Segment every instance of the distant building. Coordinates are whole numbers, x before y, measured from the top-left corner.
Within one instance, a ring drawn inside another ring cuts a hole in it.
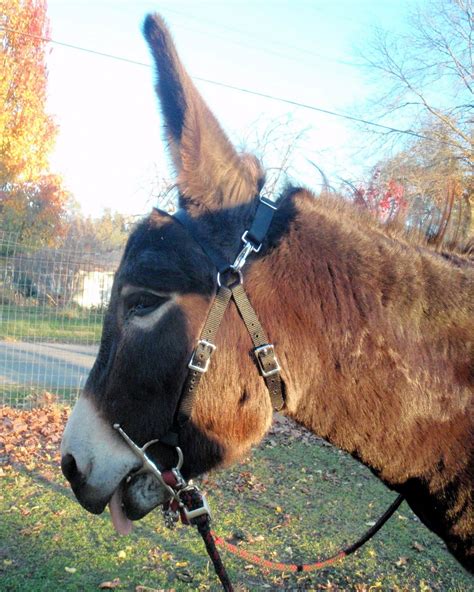
[[[75,287],[72,299],[74,303],[84,308],[103,307],[107,305],[110,299],[114,276],[114,271],[80,270],[76,273],[75,280]]]

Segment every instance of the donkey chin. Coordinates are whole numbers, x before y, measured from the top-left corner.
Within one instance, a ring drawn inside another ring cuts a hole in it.
[[[157,480],[153,475],[145,473],[133,476],[124,485],[122,489],[122,508],[127,518],[131,520],[138,520],[142,518],[156,507],[165,503],[170,499],[170,495]]]
[[[131,520],[138,520],[155,508],[169,499],[169,492],[150,474],[137,472],[141,467],[141,462],[121,439],[111,425],[103,419],[88,396],[83,394],[75,405],[66,427],[61,445],[62,460],[61,465],[63,473],[70,482],[75,495],[81,505],[88,511],[95,514],[101,514],[108,503],[114,528],[121,534],[128,534],[132,528]]]

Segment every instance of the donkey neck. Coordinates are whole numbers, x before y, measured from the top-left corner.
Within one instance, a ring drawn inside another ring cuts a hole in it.
[[[430,353],[441,327],[436,320],[428,321],[426,312],[442,294],[433,294],[434,281],[427,289],[422,278],[442,278],[446,289],[462,292],[462,274],[428,251],[412,245],[401,237],[390,237],[350,206],[331,200],[318,200],[302,192],[294,201],[294,215],[285,236],[263,261],[255,261],[249,275],[249,292],[257,310],[277,347],[287,387],[287,414],[314,432],[357,457],[392,484],[407,478],[406,452],[415,429],[427,414],[443,415],[442,402],[448,389],[457,388],[448,359],[442,354],[444,377],[440,376],[439,361]],[[445,314],[454,318],[459,311],[451,299],[452,309],[446,306]],[[458,405],[461,413],[467,395]],[[418,455],[423,463],[424,454],[422,449]]]

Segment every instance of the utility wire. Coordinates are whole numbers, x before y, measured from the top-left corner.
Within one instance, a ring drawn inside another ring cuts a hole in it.
[[[198,22],[202,24],[209,24],[219,28],[245,36],[254,39],[255,35],[236,28],[227,26],[212,20],[201,18],[183,11],[169,8],[165,8],[166,11],[173,13]],[[299,47],[286,44],[279,43],[279,47],[283,49],[287,49],[299,52],[304,54],[350,67],[360,68],[363,64],[358,63],[336,58]],[[282,57],[289,60],[289,56],[269,49],[269,46],[273,46],[275,44],[271,41],[263,46],[250,45],[254,49]],[[242,46],[241,42],[235,41],[235,42]],[[244,45],[249,48],[249,43]],[[291,57],[290,59],[299,59]]]
[[[286,104],[344,119],[386,130],[390,132],[403,134],[441,144],[458,148],[455,144],[427,136],[408,129],[404,130],[353,116],[344,114],[307,104],[257,91],[252,90],[205,78],[194,76],[192,78],[199,81],[217,86]],[[151,68],[150,64],[127,58],[87,48],[20,31],[6,27],[0,25],[0,30],[50,43],[90,54],[144,67]]]

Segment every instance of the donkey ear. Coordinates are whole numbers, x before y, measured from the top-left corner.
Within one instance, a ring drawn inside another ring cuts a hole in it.
[[[180,205],[190,210],[215,209],[234,206],[247,201],[259,192],[263,183],[263,172],[257,159],[251,156],[238,154],[221,128],[218,122],[205,103],[180,61],[170,34],[162,18],[158,15],[149,15],[144,22],[144,33],[157,67],[158,80],[156,88],[160,101],[171,154],[177,175],[177,182],[181,197]]]

